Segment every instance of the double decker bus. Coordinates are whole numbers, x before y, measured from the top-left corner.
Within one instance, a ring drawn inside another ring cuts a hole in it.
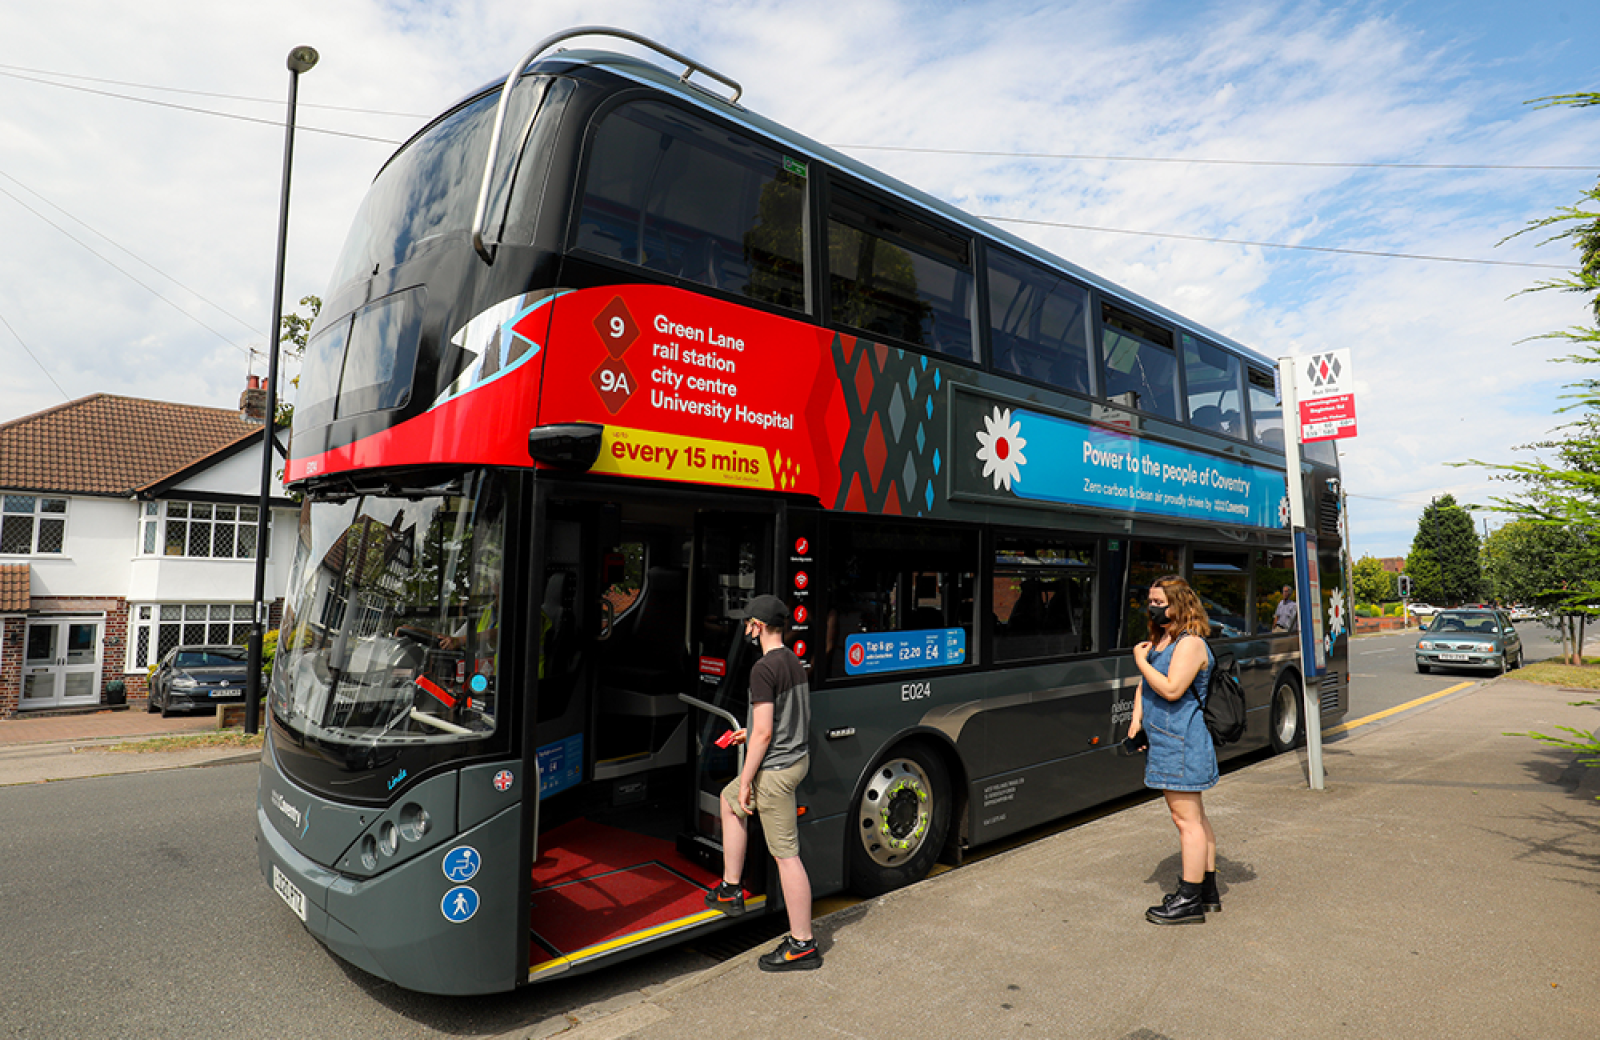
[[[1287,494],[1305,489],[1326,626],[1311,694],[1328,723],[1348,708],[1336,456],[1316,444],[1290,483],[1272,362],[1235,342],[747,110],[733,81],[631,33],[672,68],[603,50],[550,50],[582,29],[552,36],[500,81],[434,119],[386,163],[358,213],[306,352],[286,479],[305,498],[268,706],[257,815],[261,871],[303,925],[341,959],[411,990],[484,994],[585,970],[728,925],[701,901],[721,870],[717,793],[739,763],[715,738],[743,724],[752,652],[730,615],[756,594],[777,593],[793,608],[788,640],[812,677],[811,772],[799,791],[801,851],[815,891],[879,893],[914,881],[971,849],[1141,788],[1143,759],[1118,755],[1140,678],[1129,649],[1147,630],[1142,596],[1157,575],[1183,573],[1199,593],[1250,702],[1249,735],[1222,755],[1293,747],[1303,734],[1300,636],[1272,628],[1281,589],[1295,583]],[[751,910],[775,910],[782,897],[769,861],[746,869]]]

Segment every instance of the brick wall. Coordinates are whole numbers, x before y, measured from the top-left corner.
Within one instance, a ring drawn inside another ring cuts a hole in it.
[[[0,719],[10,718],[16,714],[20,703],[22,666],[26,620],[23,616],[11,617],[0,617]]]

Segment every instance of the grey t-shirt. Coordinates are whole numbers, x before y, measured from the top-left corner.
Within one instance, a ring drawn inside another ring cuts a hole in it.
[[[772,741],[761,763],[760,769],[779,769],[794,765],[808,755],[808,736],[810,720],[809,685],[803,665],[795,654],[787,647],[780,647],[765,654],[752,668],[750,675],[750,699],[752,705],[769,702],[774,704],[774,717]]]

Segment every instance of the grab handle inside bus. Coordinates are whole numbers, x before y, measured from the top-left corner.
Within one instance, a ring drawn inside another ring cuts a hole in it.
[[[725,720],[736,730],[742,728],[742,723],[732,713],[689,695],[681,693],[677,697],[685,703]],[[745,755],[745,745],[741,743],[738,747],[737,756],[739,769],[742,774]]]
[[[629,41],[657,52],[686,66],[678,80],[687,85],[691,74],[698,71],[730,88],[734,92],[727,102],[736,106],[743,89],[738,82],[641,35],[625,30],[602,26],[582,26],[561,31],[545,38],[527,52],[510,72],[500,93],[471,229],[471,238],[474,248],[486,263],[493,263],[494,253],[484,239],[486,213],[491,186],[510,98],[523,72],[535,58],[558,43],[578,36],[595,35],[610,36]]]

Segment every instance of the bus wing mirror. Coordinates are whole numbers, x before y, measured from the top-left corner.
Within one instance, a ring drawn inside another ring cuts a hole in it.
[[[588,423],[569,423],[535,427],[529,431],[528,452],[535,461],[561,469],[580,472],[589,470],[597,461],[601,447],[604,429],[603,425]]]

